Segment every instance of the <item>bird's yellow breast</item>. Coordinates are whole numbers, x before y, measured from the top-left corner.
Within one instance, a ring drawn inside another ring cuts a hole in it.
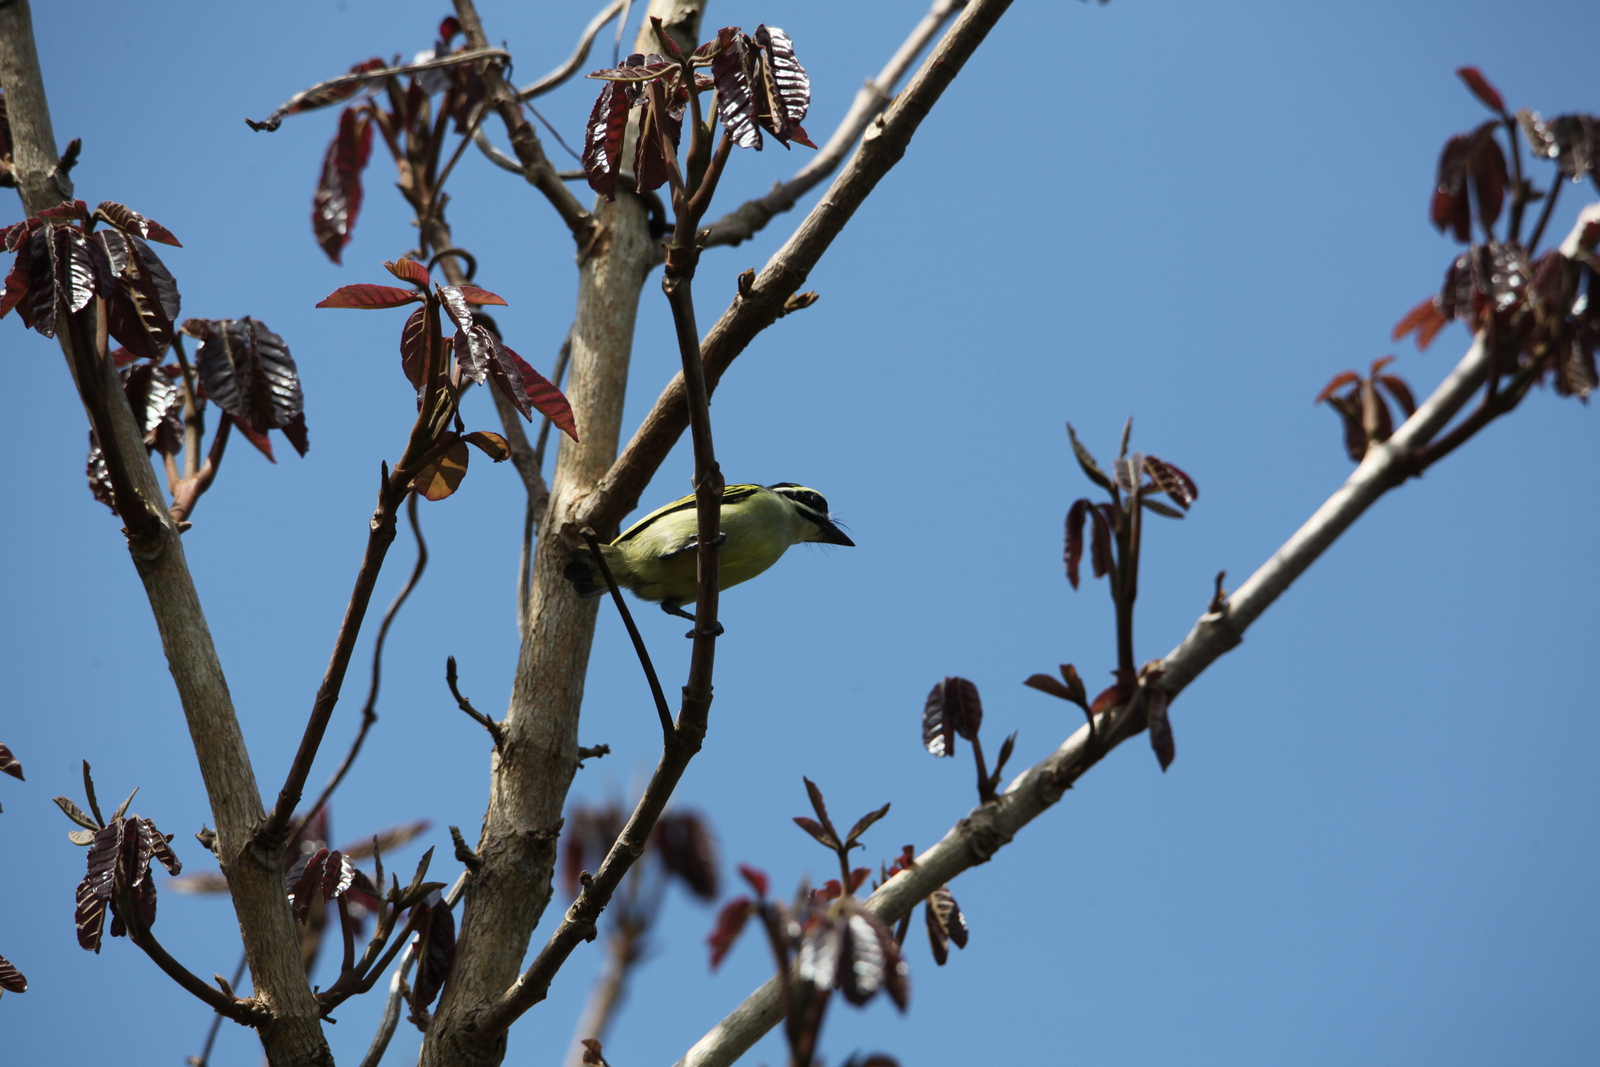
[[[696,598],[697,554],[692,547],[697,535],[697,516],[690,497],[645,517],[605,549],[610,566],[627,571],[633,591],[644,600],[690,602]],[[730,486],[721,510],[721,532],[725,539],[719,554],[719,589],[725,589],[753,578],[772,566],[790,546],[810,532],[796,527],[806,523],[780,495],[760,486]]]

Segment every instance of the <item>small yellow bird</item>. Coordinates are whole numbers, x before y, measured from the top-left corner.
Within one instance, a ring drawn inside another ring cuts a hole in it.
[[[854,547],[854,542],[834,523],[826,500],[814,490],[790,482],[771,485],[739,484],[724,487],[720,519],[719,591],[745,581],[770,568],[794,543],[815,542]],[[697,516],[694,496],[690,494],[644,517],[600,550],[614,579],[641,599],[659,603],[664,612],[691,620],[695,617],[682,608],[697,599]],[[607,591],[588,548],[570,552],[563,573],[581,599],[595,598]]]

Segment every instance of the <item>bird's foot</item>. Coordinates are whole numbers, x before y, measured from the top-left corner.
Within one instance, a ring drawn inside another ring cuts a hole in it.
[[[685,634],[686,638],[693,639],[700,636],[717,637],[723,635],[725,631],[721,623],[713,623],[713,628],[703,630],[698,628],[692,629]]]

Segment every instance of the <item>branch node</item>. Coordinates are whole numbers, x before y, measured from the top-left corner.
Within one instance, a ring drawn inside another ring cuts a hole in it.
[[[789,314],[812,306],[819,298],[818,294],[814,291],[793,294],[786,299],[782,307],[777,313],[777,318],[781,318]]]
[[[455,847],[455,857],[460,862],[470,871],[475,872],[480,869],[484,861],[481,856],[468,846],[464,839],[459,827],[453,825],[448,828]]]
[[[612,750],[608,744],[602,744],[595,746],[579,746],[577,765],[581,770],[584,765],[584,761],[588,759],[597,759],[609,754]]]

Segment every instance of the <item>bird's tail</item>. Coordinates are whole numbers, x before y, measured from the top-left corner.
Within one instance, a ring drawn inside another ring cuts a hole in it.
[[[604,578],[596,566],[592,554],[587,548],[570,550],[563,572],[563,577],[572,583],[575,592],[581,599],[591,599],[603,595],[607,590]],[[610,546],[602,546],[603,552]]]

